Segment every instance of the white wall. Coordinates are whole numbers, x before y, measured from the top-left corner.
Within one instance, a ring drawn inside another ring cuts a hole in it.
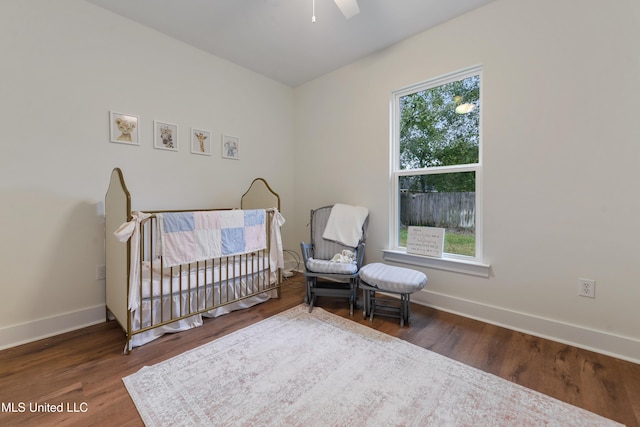
[[[539,0],[500,0],[297,88],[295,130],[296,183],[294,220],[297,240],[308,240],[308,210],[335,202],[365,205],[371,212],[366,262],[382,261],[382,250],[388,247],[389,199],[389,102],[393,90],[476,64],[483,64],[484,228],[484,255],[492,270],[489,279],[435,270],[425,270],[430,280],[426,290],[412,299],[492,322],[640,362],[640,319],[637,313],[640,300],[638,245],[640,232],[637,166],[640,152],[637,99],[640,94],[640,56],[636,45],[640,37],[640,4],[636,0],[600,1]],[[577,277],[593,278],[598,283],[595,300],[577,296]]]
[[[238,207],[240,197],[255,177],[264,177],[281,196],[284,217],[292,213],[293,179],[293,95],[292,89],[186,45],[81,0],[5,0],[0,3],[0,120],[3,129],[0,145],[0,267],[0,347],[6,346],[104,319],[104,281],[95,280],[95,265],[104,264],[104,225],[101,209],[112,168],[121,167],[132,195],[133,209]],[[138,147],[109,143],[108,111],[140,115],[142,144]],[[153,119],[179,124],[179,152],[152,149]],[[199,156],[190,153],[189,134],[191,126],[213,130],[213,156]],[[220,138],[223,132],[240,137],[240,161],[221,159]],[[285,243],[289,240],[286,224],[283,230]]]
[[[640,155],[636,100],[640,91],[640,58],[636,52],[640,33],[640,5],[636,1],[500,0],[293,90],[79,0],[4,0],[0,5],[0,121],[4,133],[0,147],[0,323],[0,347],[101,320],[104,312],[104,282],[95,280],[95,266],[104,262],[102,204],[111,168],[123,167],[135,209],[189,208],[238,205],[238,199],[254,177],[263,176],[282,197],[285,247],[293,248],[306,239],[309,209],[338,201],[371,208],[367,261],[380,261],[388,242],[389,198],[389,103],[392,90],[475,64],[484,64],[483,96],[485,261],[492,265],[489,279],[425,269],[431,282],[414,300],[640,362],[640,321],[636,315],[640,294],[637,240],[640,230],[635,168]],[[108,110],[140,115],[142,146],[130,147],[108,142]],[[151,143],[153,119],[179,124],[181,149],[178,153],[154,150]],[[211,158],[189,154],[187,132],[191,126],[213,130],[216,143]],[[241,137],[241,161],[222,160],[216,152],[222,131]],[[597,280],[597,297],[593,300],[575,296],[578,276]]]

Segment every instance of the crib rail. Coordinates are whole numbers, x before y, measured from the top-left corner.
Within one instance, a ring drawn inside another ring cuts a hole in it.
[[[266,231],[267,248],[261,250],[233,256],[228,256],[175,266],[166,267],[158,243],[161,234],[157,230],[158,217],[155,212],[140,222],[140,251],[136,292],[139,293],[140,308],[130,312],[131,329],[129,339],[138,334],[182,320],[186,320],[198,315],[205,315],[211,311],[242,300],[269,292],[274,292],[279,297],[280,281],[280,272],[272,273],[270,255],[270,231],[272,210],[267,210]]]

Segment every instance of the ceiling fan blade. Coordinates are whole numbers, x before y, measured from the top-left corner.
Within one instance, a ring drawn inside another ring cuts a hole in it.
[[[347,19],[348,19],[356,15],[360,12],[358,5],[357,0],[334,0],[334,1],[345,17]]]

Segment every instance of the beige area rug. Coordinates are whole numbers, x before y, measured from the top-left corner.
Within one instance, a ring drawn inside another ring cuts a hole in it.
[[[522,426],[611,426],[620,424],[452,360],[417,346],[316,308],[309,314],[307,306],[301,305],[151,367],[146,367],[123,380],[146,426]]]

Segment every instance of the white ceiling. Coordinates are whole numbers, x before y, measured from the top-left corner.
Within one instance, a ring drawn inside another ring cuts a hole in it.
[[[347,20],[332,0],[315,0],[316,23],[311,22],[313,0],[86,0],[89,2],[128,18],[210,53],[290,86],[294,87],[348,64],[359,58],[389,46],[415,34],[489,3],[494,0],[358,0],[360,13]]]

